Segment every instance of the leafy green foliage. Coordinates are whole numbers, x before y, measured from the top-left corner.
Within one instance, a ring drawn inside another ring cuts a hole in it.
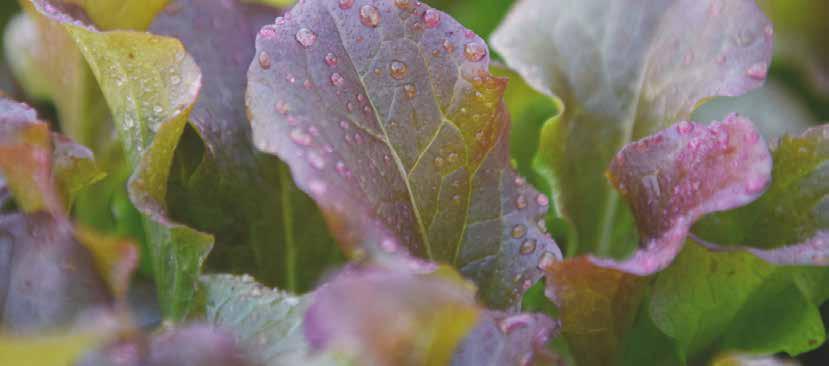
[[[520,2],[492,37],[495,47],[529,84],[548,95],[556,94],[565,104],[561,115],[547,123],[543,130],[536,160],[540,173],[553,189],[557,207],[574,228],[575,237],[568,237],[568,254],[587,253],[618,257],[626,256],[636,242],[635,227],[631,223],[631,214],[602,174],[617,151],[629,142],[640,139],[681,120],[687,120],[694,107],[706,98],[719,95],[740,95],[761,85],[771,58],[771,26],[752,0],[726,2],[712,1],[652,1],[646,5],[622,1],[609,4],[600,1],[578,2],[536,0]],[[642,9],[634,14],[623,10],[629,8]],[[585,45],[591,45],[589,52],[584,52]]]
[[[827,187],[827,126],[808,128],[825,115],[822,4],[744,0],[561,1],[557,0],[434,0],[430,6],[414,0],[21,0],[0,5],[4,58],[0,68],[0,363],[103,365],[555,365],[783,365],[827,341],[820,309],[829,298]],[[131,286],[139,254],[131,238],[142,246],[141,285]],[[497,25],[493,40],[500,56],[483,41]],[[566,260],[553,238],[566,246]]]

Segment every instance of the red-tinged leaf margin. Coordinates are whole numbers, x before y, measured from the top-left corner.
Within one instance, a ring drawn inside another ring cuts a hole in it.
[[[612,161],[607,174],[609,179],[632,209],[641,238],[640,247],[633,256],[621,262],[592,257],[592,261],[599,265],[641,275],[651,274],[667,267],[681,250],[692,224],[705,214],[730,209],[748,204],[758,198],[768,186],[771,176],[772,160],[766,144],[751,122],[737,115],[730,115],[723,121],[705,125],[683,121],[642,140],[625,146]]]

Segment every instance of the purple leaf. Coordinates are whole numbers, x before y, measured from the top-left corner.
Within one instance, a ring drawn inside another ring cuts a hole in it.
[[[287,163],[298,186],[311,195],[322,209],[334,234],[349,251],[363,250],[373,254],[402,250],[431,260],[451,263],[476,282],[486,303],[499,308],[517,305],[523,292],[540,278],[539,261],[560,259],[560,251],[544,231],[543,219],[549,202],[510,169],[507,146],[509,121],[501,98],[507,81],[488,74],[489,54],[484,42],[447,15],[420,3],[385,0],[331,1],[302,1],[274,24],[262,28],[257,39],[257,53],[249,69],[247,103],[253,129],[253,141],[260,150],[277,155]]]
[[[618,153],[608,169],[608,178],[632,209],[640,236],[640,247],[631,258],[618,263],[611,260],[593,258],[594,263],[644,276],[665,268],[679,252],[693,223],[707,213],[727,210],[750,203],[762,194],[769,183],[772,163],[768,147],[750,121],[732,114],[722,122],[704,125],[683,121],[654,135],[626,146]]]

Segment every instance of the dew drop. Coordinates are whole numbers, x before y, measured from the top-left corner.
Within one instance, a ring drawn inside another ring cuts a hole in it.
[[[326,64],[330,67],[333,67],[337,65],[338,60],[336,56],[332,53],[331,54],[330,52],[325,55],[324,60]]]
[[[535,239],[528,239],[523,242],[522,243],[519,250],[520,254],[525,255],[531,254],[535,251],[537,244],[537,240]]]
[[[357,101],[361,103],[363,103],[364,102],[366,98],[364,94],[360,93],[359,92],[356,96]]]
[[[381,241],[381,248],[387,252],[392,253],[396,252],[398,250],[398,246],[395,240],[394,240],[390,238],[386,238]]]
[[[310,151],[307,156],[308,161],[311,166],[317,169],[323,169],[325,166],[325,161],[323,157],[318,153],[315,151]]]
[[[477,42],[472,42],[466,44],[464,48],[464,55],[466,59],[472,62],[476,62],[482,59],[486,53],[485,47],[481,44]]]
[[[686,135],[690,133],[694,130],[694,125],[691,123],[687,121],[682,121],[677,125],[676,129],[679,134]]]
[[[523,187],[526,183],[526,181],[523,177],[517,176],[514,180],[514,184],[519,187]]]
[[[549,204],[549,200],[547,196],[541,193],[539,193],[536,197],[536,203],[540,206],[546,206]]]
[[[544,252],[541,256],[538,263],[538,268],[544,271],[548,271],[552,269],[552,267],[556,261],[556,258],[554,254],[550,252]]]
[[[398,80],[403,79],[407,75],[408,71],[408,67],[403,61],[393,60],[389,66],[390,74],[393,78]]]
[[[363,112],[366,114],[370,114],[372,111],[371,107],[369,105],[365,105],[363,108]]]
[[[313,46],[317,39],[316,33],[305,27],[299,29],[295,35],[297,42],[301,45],[306,48]]]
[[[339,0],[339,5],[340,9],[346,10],[351,8],[353,6],[354,2],[354,0]]]
[[[408,99],[412,99],[416,97],[417,93],[417,89],[416,89],[415,85],[408,83],[410,84],[405,84],[403,87],[405,93]]]
[[[515,225],[514,225],[511,231],[511,236],[516,239],[521,238],[525,236],[527,231],[527,227],[525,225],[521,224],[517,224]]]
[[[451,54],[454,50],[454,46],[448,39],[444,39],[442,46],[446,52]]]
[[[359,10],[359,14],[362,24],[368,27],[377,27],[380,22],[380,14],[378,10],[375,6],[371,5],[363,5]]]
[[[163,112],[163,108],[161,106],[157,105],[153,107],[153,112],[156,114],[161,114]]]
[[[409,8],[411,4],[411,0],[395,0],[395,4],[399,9],[404,10],[408,9]]]
[[[518,209],[522,209],[526,207],[527,205],[527,200],[525,196],[520,194],[516,197],[515,202],[515,207]]]
[[[335,165],[335,169],[339,175],[343,176],[344,177],[350,177],[351,173],[350,171],[342,161],[338,161]]]
[[[458,158],[459,157],[457,153],[453,152],[449,154],[447,158],[449,162],[449,163],[453,163],[457,162]]]
[[[498,322],[499,329],[505,334],[508,334],[515,330],[529,326],[529,314],[520,314],[518,315],[513,315],[503,319]]]
[[[344,120],[342,120],[339,122],[339,126],[344,130],[350,129],[349,128],[349,123],[346,121]]]
[[[541,219],[540,217],[536,223],[536,225],[538,228],[542,233],[547,233],[548,230],[547,229],[546,223],[544,218],[542,217]]]
[[[641,181],[648,195],[649,201],[658,199],[661,193],[659,181],[657,175],[650,174],[643,177]]]
[[[312,180],[309,184],[309,189],[310,191],[313,195],[318,196],[322,195],[327,191],[327,187],[325,183],[321,181],[317,180]]]
[[[281,100],[276,103],[276,111],[283,115],[286,115],[289,109],[289,107],[287,103]]]
[[[306,146],[310,145],[311,141],[311,136],[299,128],[294,128],[290,133],[290,137],[293,142],[299,145]]]
[[[265,51],[261,51],[259,54],[258,59],[259,65],[260,65],[262,69],[269,69],[271,65],[271,59],[269,54]]]
[[[760,62],[761,63],[756,63],[749,67],[746,71],[746,75],[753,79],[758,80],[764,80],[767,76],[767,72],[768,66],[766,63]]]
[[[440,21],[440,13],[436,10],[430,8],[425,11],[423,15],[423,19],[425,24],[427,28],[433,28],[439,25]]]
[[[441,157],[437,157],[434,159],[434,163],[436,167],[440,169],[441,168],[444,166],[444,159]]]
[[[337,87],[341,87],[345,84],[345,80],[344,79],[340,74],[335,72],[331,74],[330,79],[331,84]]]

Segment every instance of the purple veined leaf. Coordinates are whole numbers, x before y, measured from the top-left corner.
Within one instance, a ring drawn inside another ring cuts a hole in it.
[[[647,275],[667,267],[682,248],[691,225],[705,214],[727,210],[748,204],[760,196],[768,186],[771,178],[772,159],[767,146],[751,122],[737,115],[730,115],[723,121],[705,125],[684,121],[641,140],[625,146],[612,161],[606,175],[630,206],[636,221],[641,240],[640,247],[631,257],[620,262],[592,257],[594,263],[640,275]]]
[[[523,0],[516,4],[492,38],[495,49],[533,87],[562,101],[566,108],[556,117],[548,121],[542,131],[534,168],[551,188],[557,210],[575,229],[575,234],[567,238],[574,255],[588,253],[618,258],[628,254],[635,243],[636,229],[628,209],[603,175],[614,154],[626,144],[652,134],[680,120],[688,120],[695,106],[711,97],[740,95],[763,84],[771,58],[773,27],[753,0],[722,1],[716,0],[587,1],[541,0]]]
[[[484,302],[499,309],[517,305],[524,291],[541,277],[538,263],[560,259],[560,250],[546,234],[543,220],[548,204],[547,197],[539,194],[510,168],[507,148],[509,121],[501,98],[507,81],[488,74],[489,54],[484,42],[445,14],[420,3],[383,0],[344,2],[318,0],[301,2],[274,24],[263,27],[257,38],[257,53],[249,69],[247,103],[255,144],[260,150],[277,155],[287,163],[298,186],[312,196],[324,212],[332,232],[349,251],[360,250],[377,255],[403,250],[431,260],[451,263],[476,282]]]
[[[824,266],[829,265],[829,185],[829,170],[826,163],[829,158],[829,126],[823,125],[806,130],[803,134],[782,136],[773,148],[774,168],[772,172],[772,182],[768,190],[761,198],[749,205],[730,211],[707,217],[693,229],[699,235],[693,239],[711,249],[718,251],[747,251],[771,263],[786,265],[803,265]]]
[[[478,324],[461,343],[452,358],[452,366],[516,365],[529,366],[535,365],[564,366],[564,360],[547,348],[547,344],[550,339],[557,336],[560,327],[560,323],[551,319],[545,315],[524,313],[512,314],[496,311],[487,311],[481,314]]]

